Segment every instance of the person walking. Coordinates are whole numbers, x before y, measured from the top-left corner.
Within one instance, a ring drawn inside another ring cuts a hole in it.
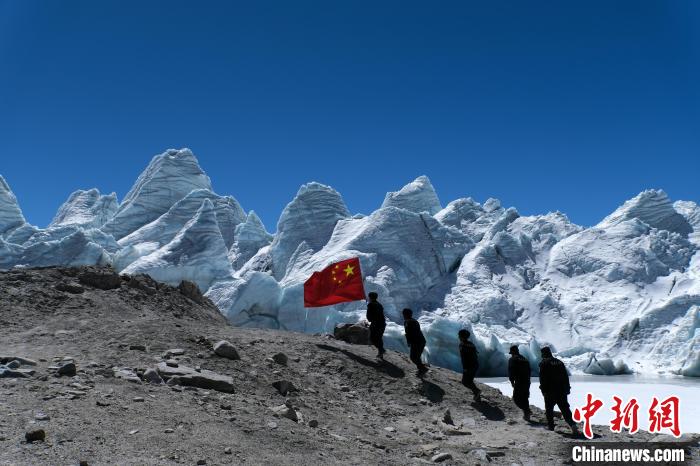
[[[385,352],[383,342],[383,336],[386,326],[386,319],[384,313],[383,306],[378,301],[378,296],[376,292],[371,292],[368,294],[369,300],[367,307],[366,318],[370,325],[370,343],[377,348],[378,351],[377,358],[382,359]]]
[[[416,365],[419,378],[428,371],[427,366],[423,363],[421,357],[426,344],[426,340],[421,330],[419,322],[413,318],[413,313],[411,309],[405,308],[402,312],[404,320],[405,335],[407,343],[409,347],[410,360]]]
[[[558,406],[565,421],[571,429],[574,436],[579,433],[578,427],[572,418],[572,414],[568,400],[568,396],[571,390],[568,373],[563,362],[553,356],[550,347],[543,347],[541,350],[542,359],[539,365],[540,389],[543,395],[545,404],[545,413],[549,430],[554,430],[554,421],[553,410],[555,405]]]
[[[531,412],[529,404],[529,393],[531,382],[531,369],[529,361],[519,353],[519,349],[517,345],[512,345],[509,352],[511,356],[508,365],[508,373],[509,379],[513,388],[513,401],[523,412],[523,417],[526,421],[530,421]]]
[[[474,382],[474,379],[479,366],[478,359],[478,352],[474,344],[469,339],[470,333],[467,329],[462,329],[458,332],[458,336],[460,343],[459,348],[463,371],[462,384],[473,392],[475,402],[481,402],[481,391]]]

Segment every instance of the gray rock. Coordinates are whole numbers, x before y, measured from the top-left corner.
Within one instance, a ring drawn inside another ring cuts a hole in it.
[[[77,372],[77,368],[74,362],[66,362],[58,366],[57,373],[60,376],[64,376],[71,377],[75,376]]]
[[[274,355],[273,355],[271,359],[276,363],[285,366],[287,366],[288,362],[288,357],[283,353],[278,353]]]
[[[181,348],[173,348],[175,349],[170,349],[165,352],[164,355],[165,358],[171,358],[175,356],[181,356],[185,354],[185,350]]]
[[[42,412],[37,412],[35,415],[35,420],[40,421],[46,421],[50,420],[50,416],[46,413]]]
[[[14,360],[6,364],[6,367],[10,369],[16,369],[20,367],[21,365],[20,361]]]
[[[232,454],[232,449],[231,447],[227,447],[224,449],[224,453],[228,455]]]
[[[79,274],[78,277],[79,282],[85,285],[104,290],[109,290],[119,288],[121,285],[121,277],[112,270],[104,269],[87,269]]]
[[[158,286],[157,282],[148,275],[144,274],[139,274],[135,275],[129,276],[124,276],[125,282],[128,287],[138,289],[143,291],[149,295],[153,295],[157,292]]]
[[[317,428],[319,424],[319,422],[317,420],[313,419],[309,421],[308,425],[312,428]]]
[[[6,364],[9,362],[13,361],[17,361],[21,363],[23,365],[27,365],[36,366],[37,362],[33,360],[27,358],[16,356],[0,356],[0,364]]]
[[[299,422],[299,418],[296,411],[293,407],[284,404],[277,406],[270,408],[276,416],[283,417],[291,420],[295,422]]]
[[[144,371],[142,379],[146,382],[152,384],[164,384],[163,380],[159,374],[154,368],[149,368]]]
[[[451,413],[452,412],[448,409],[446,409],[445,413],[444,413],[442,421],[446,424],[450,425],[454,425],[454,422]]]
[[[146,346],[142,344],[133,344],[129,345],[129,350],[146,351]]]
[[[25,439],[27,442],[44,441],[46,436],[45,431],[42,429],[33,429],[31,430],[26,432],[25,435]]]
[[[206,460],[202,459],[201,459],[199,460],[198,460],[196,464],[199,466],[204,465],[208,464],[207,463]]]
[[[485,462],[489,460],[487,452],[483,449],[473,449],[475,450],[471,450],[468,454],[472,459]]]
[[[369,326],[363,322],[359,323],[345,323],[337,324],[334,329],[334,338],[348,343],[362,345],[369,345]]]
[[[233,360],[239,360],[240,357],[235,347],[229,342],[225,340],[223,340],[216,343],[213,348],[215,354],[222,357]]]
[[[210,389],[226,393],[234,393],[233,379],[231,377],[222,375],[208,370],[201,370],[201,372],[197,372],[193,369],[185,366],[172,367],[162,362],[157,365],[156,369],[161,377],[167,381],[169,385],[180,385],[206,389]]]
[[[142,382],[141,380],[135,372],[129,368],[113,368],[113,374],[115,378],[122,379],[134,383],[141,384]]]
[[[452,459],[452,455],[449,453],[438,453],[431,458],[431,461],[435,463],[443,462],[447,460]]]
[[[204,304],[207,300],[201,292],[198,287],[195,283],[188,281],[184,280],[178,285],[178,289],[181,294],[187,297],[200,304]]]
[[[80,294],[84,292],[84,288],[78,284],[67,282],[62,282],[55,285],[55,289],[59,291],[67,292],[73,294]]]
[[[293,384],[293,383],[287,380],[279,380],[272,383],[272,386],[283,396],[287,396],[287,394],[294,391],[299,391]]]
[[[0,378],[27,378],[31,376],[27,372],[20,369],[10,369],[5,366],[0,366]]]

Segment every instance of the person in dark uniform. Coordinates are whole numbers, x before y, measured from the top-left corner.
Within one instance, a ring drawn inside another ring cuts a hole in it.
[[[421,330],[419,322],[413,318],[413,313],[411,309],[405,308],[402,312],[404,320],[405,335],[407,343],[409,347],[410,359],[417,367],[419,376],[425,374],[428,370],[427,366],[422,362],[421,357],[426,344],[426,340]]]
[[[479,366],[477,349],[474,344],[469,340],[470,332],[465,329],[461,329],[458,333],[460,343],[459,348],[463,369],[462,384],[473,392],[475,401],[481,401],[481,392],[473,381]]]
[[[370,343],[377,348],[378,352],[377,357],[382,360],[385,352],[383,344],[383,336],[386,326],[386,319],[384,313],[383,306],[377,300],[378,296],[376,292],[371,292],[368,294],[369,300],[367,307],[366,319],[370,322]]]
[[[513,401],[523,412],[523,419],[529,421],[531,413],[529,402],[529,392],[531,381],[531,369],[529,361],[519,353],[518,345],[513,345],[509,350],[511,357],[508,364],[508,373],[509,379],[513,388]]]
[[[574,435],[579,433],[578,428],[572,417],[572,413],[569,405],[567,397],[570,392],[570,386],[568,373],[563,362],[553,356],[550,347],[543,347],[541,350],[542,359],[539,365],[540,389],[543,395],[545,404],[545,411],[549,430],[554,430],[554,421],[553,410],[555,405],[558,406],[565,421],[570,427]]]

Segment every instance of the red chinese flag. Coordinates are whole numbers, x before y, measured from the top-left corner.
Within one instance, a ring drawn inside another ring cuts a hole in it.
[[[365,294],[359,259],[353,258],[332,264],[319,272],[314,272],[304,285],[304,307],[321,307],[339,303],[365,299]]]

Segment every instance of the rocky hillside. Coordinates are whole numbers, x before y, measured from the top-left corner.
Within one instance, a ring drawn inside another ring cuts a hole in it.
[[[184,282],[178,288],[157,283],[146,276],[119,276],[107,267],[26,269],[0,273],[0,329],[0,464],[337,464],[406,464],[432,462],[468,464],[557,464],[567,460],[567,443],[572,441],[562,421],[554,433],[543,429],[543,413],[535,408],[534,423],[526,424],[508,398],[484,385],[484,401],[477,404],[459,382],[459,374],[436,367],[422,380],[404,354],[389,351],[386,363],[378,363],[369,347],[344,343],[327,336],[231,327],[196,287]],[[599,428],[600,440],[610,440],[610,433]],[[649,438],[640,433],[633,440]]]

